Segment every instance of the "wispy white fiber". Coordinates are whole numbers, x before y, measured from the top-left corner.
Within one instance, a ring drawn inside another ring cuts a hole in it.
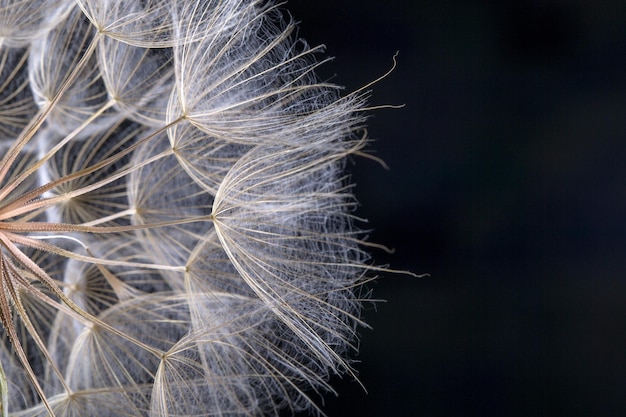
[[[362,304],[368,297],[366,284],[381,267],[372,266],[355,213],[357,202],[344,166],[350,157],[363,154],[366,93],[341,94],[340,88],[317,78],[316,68],[327,61],[321,49],[296,38],[295,24],[272,2],[257,0],[0,0],[0,368],[7,379],[0,397],[9,416],[109,417],[273,416],[283,412],[321,414],[321,395],[334,392],[328,381],[334,375],[357,376],[352,364],[357,350]]]

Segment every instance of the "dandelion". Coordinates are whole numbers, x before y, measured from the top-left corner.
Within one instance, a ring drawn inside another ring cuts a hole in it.
[[[197,1],[7,0],[0,5],[0,329],[0,398],[3,416],[193,416],[276,415],[280,410],[321,412],[310,393],[334,392],[327,381],[334,374],[354,374],[348,357],[355,352],[361,305],[368,298],[363,286],[378,267],[371,266],[354,213],[356,202],[343,167],[348,156],[362,153],[365,97],[360,91],[341,98],[338,87],[317,79],[318,51],[293,36],[294,27],[272,3],[258,0]]]

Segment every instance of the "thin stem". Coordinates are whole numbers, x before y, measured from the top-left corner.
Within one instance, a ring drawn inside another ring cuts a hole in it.
[[[11,294],[14,301],[14,307],[17,311],[20,318],[31,336],[51,366],[54,372],[58,377],[61,384],[67,393],[71,393],[72,391],[66,383],[64,378],[50,354],[45,344],[40,337],[29,317],[18,293],[15,288],[13,281],[11,277],[17,278],[19,273],[11,262],[6,262],[9,279],[7,279],[5,283]],[[37,291],[33,293],[37,296],[41,292]],[[32,289],[32,285],[27,285],[26,288]],[[19,283],[20,280],[16,279]]]
[[[82,226],[87,226],[89,227],[94,226],[114,220],[128,216],[131,216],[137,213],[137,209],[131,208],[129,209],[123,210],[114,214],[94,220],[90,222],[82,223]]]
[[[0,417],[8,417],[8,388],[6,376],[3,370],[2,365],[0,361]]]
[[[12,242],[39,250],[56,254],[68,258],[88,263],[122,267],[126,267],[164,271],[183,272],[187,271],[187,266],[178,266],[121,261],[116,261],[98,258],[91,256],[81,255],[74,252],[65,250],[54,245],[39,241],[40,237],[34,239],[30,237],[20,235],[7,232],[5,233],[0,233],[0,237],[5,234]]]
[[[99,234],[118,233],[139,230],[143,230],[162,227],[201,222],[212,221],[213,215],[204,215],[174,220],[135,225],[119,226],[92,226],[72,224],[39,222],[0,222],[0,231],[20,233],[29,232],[79,232]]]
[[[86,193],[91,190],[83,188],[64,195],[45,199],[40,199],[34,202],[30,201],[60,185],[85,176],[118,161],[125,156],[136,150],[140,146],[180,122],[185,119],[181,117],[152,133],[136,143],[93,165],[50,182],[38,188],[23,195],[0,208],[0,220],[5,220],[12,217],[29,212],[66,199]],[[134,171],[139,165],[125,170],[123,174],[118,173],[115,177],[112,175],[96,184],[105,185]],[[156,156],[148,162],[152,162],[173,152],[171,148]],[[141,166],[146,165],[143,162]]]
[[[84,129],[89,126],[92,122],[115,104],[115,100],[110,100],[94,113],[77,128],[51,149],[34,164],[23,172],[16,178],[10,181],[0,192],[0,201],[4,198],[12,191],[16,188],[27,178],[34,173],[36,173],[40,167],[80,133]]]
[[[4,257],[0,255],[0,284],[2,287],[0,290],[0,319],[7,334],[13,346],[14,351],[22,364],[38,395],[41,399],[50,416],[54,417],[55,415],[49,404],[26,355],[15,329],[12,319],[10,304],[8,297],[9,292],[6,286],[10,280]],[[2,236],[0,233],[0,240]]]
[[[0,233],[0,240],[2,244],[15,259],[32,273],[36,276],[36,278],[65,303],[70,309],[90,322],[90,329],[96,325],[132,343],[157,357],[161,357],[163,352],[145,344],[117,329],[99,319],[76,305],[59,287],[52,278],[27,256],[14,245],[12,237],[18,237],[15,235]],[[97,263],[98,261],[91,257],[90,263]]]
[[[44,122],[48,115],[87,63],[88,60],[94,52],[101,34],[97,33],[92,39],[88,47],[80,60],[64,81],[59,89],[50,102],[43,108],[38,113],[31,121],[16,139],[3,158],[0,162],[0,182],[4,179],[21,151],[31,140]],[[8,193],[1,189],[0,194],[0,200],[6,197]]]

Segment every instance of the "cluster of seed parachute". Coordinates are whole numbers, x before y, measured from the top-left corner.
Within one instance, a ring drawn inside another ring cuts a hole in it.
[[[270,2],[253,0],[1,0],[0,9],[0,311],[2,339],[0,346],[2,412],[14,416],[196,416],[277,415],[282,409],[320,411],[306,392],[333,391],[327,381],[331,375],[352,372],[347,359],[356,337],[368,259],[354,224],[354,199],[343,168],[347,156],[361,152],[364,96],[356,93],[341,98],[336,86],[320,81],[315,74],[317,49],[294,37],[294,25]]]

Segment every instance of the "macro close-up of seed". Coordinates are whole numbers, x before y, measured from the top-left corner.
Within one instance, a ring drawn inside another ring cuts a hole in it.
[[[316,75],[318,67],[328,61],[321,48],[299,39],[293,19],[279,5],[259,0],[146,0],[40,0],[1,2],[0,9],[0,317],[2,331],[0,388],[3,416],[254,416],[302,412],[322,414],[318,401],[324,393],[334,392],[329,379],[337,374],[357,378],[352,359],[356,355],[363,303],[370,303],[369,282],[387,269],[371,260],[369,244],[346,167],[348,160],[370,158],[365,127],[369,85],[350,93]]]

